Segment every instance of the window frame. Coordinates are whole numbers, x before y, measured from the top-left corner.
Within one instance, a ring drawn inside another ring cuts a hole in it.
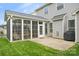
[[[64,4],[62,3],[58,3],[57,6],[57,10],[60,10],[64,8]]]
[[[49,23],[50,33],[54,32],[53,31],[53,28],[52,30],[53,26],[53,23]]]
[[[68,30],[73,31],[75,31],[75,20],[73,18],[72,20],[68,20]],[[73,25],[71,25],[69,21],[74,21]]]
[[[44,14],[48,14],[48,8],[47,6],[44,10]]]

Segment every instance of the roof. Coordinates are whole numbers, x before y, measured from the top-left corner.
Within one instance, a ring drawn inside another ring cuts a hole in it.
[[[26,18],[29,18],[39,20],[48,21],[48,19],[43,17],[34,15],[22,13],[14,11],[8,10],[6,10],[5,13],[6,16],[10,15],[15,16]]]
[[[57,15],[52,18],[54,22],[55,21],[58,21],[63,19],[63,16],[66,14],[60,14],[62,15]]]
[[[53,3],[46,3],[46,4],[39,8],[34,11],[38,11],[42,9],[47,6],[51,5]]]
[[[72,14],[73,15],[77,14],[79,11],[79,9],[75,10]]]

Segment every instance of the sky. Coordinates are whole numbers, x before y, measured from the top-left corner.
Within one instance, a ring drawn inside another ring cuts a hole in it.
[[[3,25],[4,23],[4,16],[5,10],[10,10],[20,12],[29,14],[33,12],[35,10],[45,4],[41,3],[0,3],[0,25]]]

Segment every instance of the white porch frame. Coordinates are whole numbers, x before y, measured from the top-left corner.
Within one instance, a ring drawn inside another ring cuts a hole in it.
[[[22,29],[21,27],[22,31],[22,40],[24,40],[24,19],[22,19]]]
[[[49,36],[49,21],[47,24],[47,36]]]
[[[22,19],[22,40],[24,40],[24,19]],[[32,40],[32,19],[30,22],[30,33],[31,37],[30,37]]]
[[[38,21],[38,33],[38,37],[43,37],[45,36],[45,22],[43,20],[43,24],[39,24],[39,22],[40,22],[42,21]],[[44,27],[42,28],[43,34],[40,36],[40,26]]]
[[[43,36],[45,36],[45,22],[43,22]]]
[[[31,35],[31,40],[32,38],[32,20],[30,21],[31,27],[30,25],[31,29],[30,27],[31,33],[30,32]]]
[[[42,20],[43,24],[39,24],[40,21],[37,21],[38,25],[38,39],[40,36],[40,28],[39,30],[40,26],[39,28],[40,25],[43,26],[43,36],[42,37],[46,36],[45,35],[45,22],[43,21]],[[10,42],[14,41],[13,40],[13,24],[12,20],[14,20],[10,18]],[[24,19],[21,19],[21,32],[22,34],[21,35],[23,41],[24,39]],[[32,20],[30,20],[30,36],[31,34],[30,38],[32,39]]]
[[[39,37],[39,20],[38,22],[38,39]]]
[[[12,17],[11,15],[10,22],[10,42],[14,41],[13,40],[13,26]]]
[[[37,34],[39,38],[39,21],[42,21],[43,22],[43,35],[45,36],[45,23],[44,22],[48,22],[49,21],[48,19],[42,17],[34,16],[34,15],[28,15],[28,14],[22,13],[22,14],[18,12],[15,12],[15,11],[9,11],[9,10],[5,11],[5,16],[7,16],[5,17],[7,21],[9,19],[9,22],[10,22],[9,24],[11,25],[9,26],[10,28],[8,30],[10,30],[10,32],[9,33],[10,35],[9,35],[9,38],[11,43],[13,41],[14,37],[13,35],[15,34],[13,33],[14,28],[13,28],[13,24],[14,23],[13,20],[15,20],[15,19],[21,19],[21,24],[20,24],[21,25],[21,34],[20,35],[21,35],[21,40],[24,40],[25,38],[24,38],[24,20],[29,20],[30,21],[30,24],[31,26],[30,26],[30,29],[31,29],[30,31],[30,37],[31,39],[34,38],[32,37],[33,35],[32,35],[32,32],[33,30],[32,30],[33,28],[32,28],[32,21],[37,21],[38,25],[37,26],[38,26],[38,29],[37,30],[38,30],[38,34]],[[11,16],[9,17],[9,16]],[[7,18],[6,17],[7,17]]]

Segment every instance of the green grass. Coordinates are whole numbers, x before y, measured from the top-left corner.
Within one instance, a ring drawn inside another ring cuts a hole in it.
[[[79,56],[79,43],[76,43],[74,46],[67,50],[63,52],[63,55],[68,56]]]
[[[37,43],[29,41],[25,41],[15,42],[11,42],[11,43],[6,39],[4,38],[0,38],[0,56],[72,56],[79,55],[79,43],[75,44],[76,45],[71,48],[65,51],[61,51],[47,47]]]

